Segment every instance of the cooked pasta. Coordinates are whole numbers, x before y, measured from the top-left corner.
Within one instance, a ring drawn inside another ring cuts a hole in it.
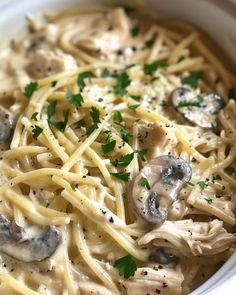
[[[137,295],[150,294],[175,295],[188,294],[208,279],[233,252],[236,241],[235,231],[236,153],[236,102],[235,77],[224,64],[224,59],[216,55],[201,32],[187,24],[165,20],[151,21],[118,7],[98,6],[78,6],[58,12],[46,12],[38,16],[27,16],[28,31],[22,38],[13,40],[7,49],[2,50],[0,74],[0,142],[1,146],[0,229],[0,250],[1,254],[0,279],[0,294],[49,295],[104,294],[120,294]]]

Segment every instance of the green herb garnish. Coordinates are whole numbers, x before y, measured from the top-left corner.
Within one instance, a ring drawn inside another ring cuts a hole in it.
[[[148,178],[141,177],[138,182],[139,185],[145,187],[149,190],[151,189],[149,188],[151,188],[149,183],[147,179]]]
[[[32,114],[31,119],[35,121],[39,121],[37,117],[39,113],[40,112],[36,112]]]
[[[212,180],[213,184],[216,180],[222,180],[221,176],[217,174],[218,175],[213,175]]]
[[[141,104],[137,104],[133,105],[130,105],[128,108],[134,112],[136,112],[136,110],[140,105]]]
[[[128,154],[119,158],[120,159],[112,160],[110,161],[113,166],[116,167],[126,167],[130,164],[134,157],[134,153],[129,153],[131,154]]]
[[[24,90],[24,94],[29,100],[33,94],[38,88],[38,83],[36,82],[31,82],[25,86]]]
[[[55,113],[57,102],[56,100],[52,101],[51,101],[49,105],[47,110],[48,120],[50,121],[51,118]]]
[[[85,79],[93,77],[91,76],[93,75],[91,71],[86,71],[84,72],[83,72],[79,74],[77,79],[77,83],[79,87],[79,88],[83,89],[86,85],[84,81]]]
[[[137,271],[137,266],[135,261],[133,257],[131,255],[127,255],[115,261],[114,266],[119,271],[119,275],[127,279],[132,276],[134,276],[136,269]]]
[[[42,133],[43,129],[40,127],[36,125],[35,125],[32,130],[32,135],[34,139],[37,139],[40,134]]]
[[[102,148],[103,153],[106,154],[114,150],[116,144],[116,140],[114,140],[110,141],[110,142],[106,144],[101,146]]]
[[[55,80],[51,82],[51,86],[54,87],[57,85],[58,81],[56,80]]]
[[[185,107],[189,108],[196,107],[200,108],[202,107],[202,103],[204,99],[203,98],[203,97],[199,95],[198,94],[197,99],[196,101],[185,101],[187,100],[180,101],[180,103],[175,107],[177,108],[181,108]]]
[[[204,181],[200,181],[199,183],[198,181],[198,184],[202,190],[206,188],[208,186]]]
[[[101,77],[107,78],[105,77],[110,77],[111,75],[110,71],[106,68],[102,70]]]
[[[100,114],[99,110],[95,107],[92,107],[90,113],[90,115],[93,121],[93,124],[88,128],[87,129],[86,134],[89,135],[95,130],[98,128],[98,123],[102,123],[101,122],[99,118],[99,114]]]
[[[116,110],[118,111],[115,111],[113,117],[113,121],[118,123],[122,122],[123,119],[120,111]]]
[[[69,92],[68,91],[65,95],[70,104],[72,104],[76,106],[77,107],[81,107],[81,106],[84,101],[84,100],[81,94],[80,93],[76,94],[74,94]]]
[[[210,198],[204,198],[205,200],[208,204],[212,204],[213,202],[214,201]]]
[[[130,32],[132,37],[137,37],[139,35],[140,31],[140,29],[138,25],[137,25],[133,27]]]
[[[141,96],[139,95],[130,95],[131,98],[137,101],[140,101],[141,100]]]
[[[204,72],[202,71],[195,71],[197,72],[193,72],[189,75],[181,80],[182,84],[190,85],[192,88],[196,89],[198,87],[198,83],[199,81],[203,76]]]
[[[109,141],[111,136],[111,131],[109,130],[107,130],[102,133],[102,134],[105,141]]]
[[[163,61],[157,61],[157,62],[150,64],[145,64],[143,69],[146,75],[150,75],[151,76],[155,73],[157,69],[161,68],[165,68],[169,66],[168,65],[167,62]]]
[[[76,185],[74,184],[72,184],[70,185],[73,191],[76,191]]]
[[[64,116],[64,121],[55,121],[50,119],[49,122],[49,124],[53,126],[58,130],[62,132],[64,132],[68,122],[69,114],[69,110],[67,110],[64,115],[65,117]]]
[[[117,84],[114,88],[115,93],[122,96],[126,94],[127,94],[126,86],[127,88],[130,85],[131,81],[129,78],[128,74],[125,72],[121,73],[121,74],[117,76]]]
[[[121,138],[126,142],[128,143],[130,138],[132,135],[128,133],[128,132],[125,126],[121,124],[119,126],[119,130]]]
[[[196,185],[194,184],[193,183],[189,181],[188,183],[187,181],[187,185],[192,186],[192,187]]]
[[[127,182],[130,178],[130,173],[126,173],[120,172],[122,173],[111,173],[112,177],[113,175],[114,177]]]

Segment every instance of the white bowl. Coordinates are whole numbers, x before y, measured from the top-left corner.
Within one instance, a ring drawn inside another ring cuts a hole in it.
[[[222,50],[226,52],[233,59],[235,66],[236,64],[236,0],[185,0],[139,0],[121,1],[117,0],[109,1],[105,2],[117,4],[121,3],[128,5],[135,6],[136,4],[143,5],[151,11],[155,11],[159,14],[165,15],[171,18],[184,20],[194,24],[201,28],[213,38]],[[16,0],[0,0],[0,7],[1,14],[0,23],[0,34],[2,44],[9,39],[18,35],[23,30],[25,23],[25,15],[29,13],[37,13],[45,8],[60,9],[66,6],[81,3],[103,3],[106,1],[98,0],[26,0],[22,1]],[[236,295],[236,252],[223,266],[222,268],[205,283],[197,289],[190,294],[192,295]]]

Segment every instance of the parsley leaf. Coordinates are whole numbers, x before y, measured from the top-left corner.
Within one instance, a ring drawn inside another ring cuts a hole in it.
[[[212,180],[212,181],[214,184],[216,180],[222,180],[221,176],[217,174],[218,175],[213,175]]]
[[[79,74],[77,79],[77,83],[79,87],[79,88],[83,89],[86,85],[84,81],[84,79],[89,78],[91,78],[93,74],[92,73],[91,71],[87,71],[83,72]]]
[[[120,124],[120,126],[119,130],[121,138],[126,142],[129,143],[129,140],[132,135],[128,133],[128,132],[125,126]]]
[[[139,95],[130,95],[131,98],[137,101],[140,101],[141,100],[141,96]]]
[[[187,108],[197,107],[201,108],[199,107],[202,107],[202,103],[204,99],[203,98],[203,97],[199,95],[198,94],[197,99],[196,101],[188,101],[184,100],[180,101],[178,105],[177,104],[176,108],[188,107]]]
[[[233,167],[227,167],[226,169],[225,167],[225,172],[229,175],[231,175],[235,173],[235,168]]]
[[[112,160],[110,161],[113,166],[116,167],[126,167],[130,164],[134,157],[134,153],[129,153],[131,154],[128,154],[119,158],[120,159]]]
[[[229,89],[228,96],[229,99],[233,99],[236,100],[236,87]]]
[[[101,74],[101,77],[107,78],[105,77],[110,77],[111,75],[110,71],[106,68],[104,69],[103,70]]]
[[[57,85],[58,81],[56,80],[55,80],[51,82],[51,86],[54,87]]]
[[[24,90],[24,94],[29,100],[33,94],[38,88],[38,83],[36,82],[31,82],[25,86]]]
[[[198,86],[198,82],[203,76],[204,72],[202,71],[195,71],[197,72],[193,72],[188,76],[186,77],[181,80],[182,84],[190,85],[192,88],[196,89]]]
[[[137,37],[139,35],[140,31],[140,29],[138,25],[137,25],[133,27],[130,32],[132,37]]]
[[[168,66],[167,62],[160,60],[162,61],[158,61],[151,64],[145,64],[143,69],[145,74],[148,75],[152,76],[155,72],[156,70],[160,68],[164,68],[168,67]]]
[[[208,186],[204,181],[200,181],[199,183],[198,181],[198,184],[202,190],[206,188]]]
[[[49,124],[53,126],[58,130],[62,132],[64,132],[68,122],[69,115],[69,111],[70,110],[66,111],[64,121],[57,121],[49,120]]]
[[[33,127],[32,131],[32,135],[34,139],[37,139],[40,134],[42,133],[43,129],[40,127],[36,125],[36,126]]]
[[[38,121],[37,115],[38,117],[39,112],[36,112],[32,114],[31,119],[35,121]]]
[[[116,140],[114,140],[110,141],[110,142],[106,144],[101,146],[102,148],[103,153],[106,154],[112,151],[113,150],[114,150],[116,144]]]
[[[117,76],[117,84],[114,88],[115,93],[122,96],[126,94],[127,94],[126,86],[127,88],[130,85],[131,81],[129,78],[128,74],[125,72],[121,73],[121,74]]]
[[[112,177],[113,175],[114,177],[127,182],[130,178],[130,173],[125,173],[121,172],[123,173],[111,173]]]
[[[105,130],[102,134],[105,141],[109,141],[111,136],[111,131],[109,130]]]
[[[188,180],[187,185],[194,187],[192,186],[195,186],[195,184],[189,181]]]
[[[54,114],[56,109],[57,101],[55,100],[51,102],[50,103],[47,110],[48,120],[50,121],[51,118]]]
[[[97,128],[98,130],[98,125],[96,124],[95,124],[91,125],[91,126],[87,128],[86,133],[87,137],[88,136],[93,133]]]
[[[151,189],[149,188],[151,188],[149,183],[147,179],[148,178],[141,177],[138,182],[139,185],[145,187],[149,190]]]
[[[132,276],[134,276],[136,269],[137,271],[137,266],[135,261],[133,257],[131,255],[127,255],[115,261],[114,266],[119,271],[119,275],[125,277],[123,278],[127,279]]]
[[[120,111],[116,110],[118,111],[115,111],[113,117],[113,121],[118,122],[118,123],[122,122],[123,119]]]
[[[84,101],[84,100],[81,94],[80,93],[76,94],[70,93],[71,92],[67,92],[65,95],[70,104],[72,104],[76,106],[76,107],[80,107]]]
[[[210,198],[204,198],[205,200],[208,204],[212,204],[213,202],[214,201]]]
[[[94,123],[97,124],[101,122],[99,118],[100,113],[98,109],[97,108],[92,106],[90,114]]]
[[[136,112],[136,110],[140,105],[141,104],[137,104],[133,105],[130,105],[128,108],[134,112]]]
[[[146,156],[147,150],[148,149],[143,149],[136,151],[137,152],[139,156],[142,161],[146,161],[145,154]]]
[[[72,184],[70,185],[73,191],[76,191],[76,185],[74,184]]]

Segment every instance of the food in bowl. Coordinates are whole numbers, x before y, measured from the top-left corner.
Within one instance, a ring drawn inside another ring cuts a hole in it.
[[[7,294],[117,294],[139,295],[148,294],[177,295],[187,294],[208,279],[233,252],[236,240],[234,232],[235,218],[235,129],[236,97],[235,76],[214,53],[203,34],[188,24],[170,21],[155,22],[141,18],[136,13],[121,7],[97,6],[78,6],[58,12],[48,12],[37,17],[27,17],[28,32],[21,38],[12,40],[11,44],[2,52],[0,94],[1,193],[0,212],[1,243],[0,294]]]

